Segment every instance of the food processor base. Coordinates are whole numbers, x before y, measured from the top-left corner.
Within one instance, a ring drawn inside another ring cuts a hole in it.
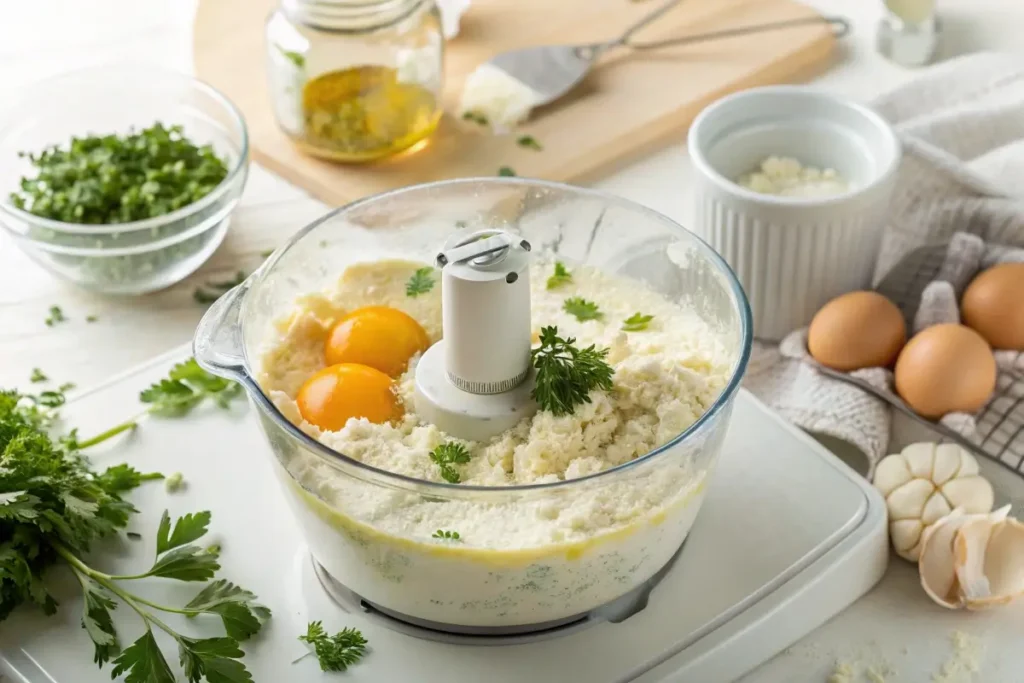
[[[369,618],[385,627],[403,634],[428,640],[468,645],[503,645],[532,642],[561,636],[576,632],[602,622],[620,623],[647,607],[651,592],[669,571],[685,547],[685,542],[667,564],[644,583],[622,596],[589,612],[553,621],[533,624],[499,627],[469,626],[439,623],[403,614],[366,600],[337,580],[311,556],[312,567],[320,584],[333,601],[346,612],[355,613],[362,612]]]

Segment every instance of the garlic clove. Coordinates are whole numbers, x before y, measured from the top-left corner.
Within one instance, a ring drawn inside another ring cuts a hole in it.
[[[922,535],[919,559],[919,569],[921,584],[926,593],[938,604],[949,609],[956,609],[962,606],[955,564],[954,543],[958,530],[970,519],[961,509],[956,509],[947,516],[926,529]]]
[[[925,525],[933,524],[950,513],[953,508],[945,495],[937,492],[929,498],[921,514],[921,522]],[[964,507],[957,504],[955,507]],[[964,509],[967,513],[972,511]]]
[[[886,497],[894,490],[912,480],[913,476],[910,471],[905,458],[900,453],[885,456],[876,467],[873,479],[874,486]]]
[[[911,561],[918,561],[920,547],[924,526],[919,519],[896,520],[890,524],[890,536],[893,547],[900,556]]]
[[[901,519],[920,518],[929,499],[936,489],[927,479],[914,479],[909,482],[893,490],[887,498],[890,519]]]
[[[927,479],[931,479],[935,457],[935,444],[928,442],[921,442],[910,445],[903,449],[901,453],[907,462],[909,470],[914,477]]]
[[[934,464],[931,476],[932,481],[939,487],[960,474],[961,464],[962,460],[961,455],[964,451],[961,447],[955,444],[940,444],[936,447]]]
[[[964,602],[991,598],[991,588],[985,572],[985,561],[986,549],[994,524],[990,519],[978,518],[962,524],[953,542],[954,564],[957,579]]]
[[[974,518],[970,523],[963,525],[954,543],[957,575],[966,608],[974,610],[983,609],[1006,604],[1024,594],[1024,524],[1015,519],[1006,519],[1009,505],[989,515]]]
[[[948,500],[951,507],[962,507],[967,514],[983,514],[991,511],[994,501],[994,493],[991,485],[986,478],[976,475],[959,477],[948,482],[941,486],[941,491],[944,497]]]
[[[961,462],[959,472],[959,476],[964,477],[979,474],[979,466],[977,460],[968,452],[964,449],[960,448],[960,454]]]

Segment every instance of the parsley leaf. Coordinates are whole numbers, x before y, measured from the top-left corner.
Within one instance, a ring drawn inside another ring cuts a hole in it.
[[[537,151],[542,151],[543,149],[542,145],[533,137],[525,134],[517,139],[517,143],[519,146]]]
[[[40,368],[36,367],[32,369],[30,377],[30,382],[35,383],[45,382],[50,379],[42,372]]]
[[[206,511],[193,514],[187,514],[177,520],[172,532],[169,513],[165,509],[158,527],[156,552],[159,554],[197,540],[206,534],[211,518],[210,512]]]
[[[284,57],[298,68],[301,69],[305,67],[305,56],[299,52],[286,50],[278,46],[276,46],[279,51]]]
[[[546,287],[549,291],[563,285],[572,282],[572,276],[562,261],[556,261],[554,265],[554,273],[547,279]]]
[[[102,667],[114,655],[118,652],[119,647],[116,630],[113,624],[110,612],[116,608],[116,603],[105,590],[90,580],[83,578],[82,583],[85,606],[82,621],[82,626],[87,632],[94,644],[94,662]]]
[[[454,441],[450,441],[438,446],[429,453],[430,457],[439,467],[442,478],[451,483],[459,483],[461,479],[458,471],[454,468],[452,464],[467,464],[470,460],[470,454],[468,450],[463,444]]]
[[[114,667],[111,673],[112,679],[126,673],[125,683],[174,683],[175,677],[157,643],[151,630],[147,628],[146,633],[122,652],[114,662]]]
[[[54,305],[49,308],[49,315],[44,321],[47,326],[52,327],[58,323],[67,321],[60,306]]]
[[[489,122],[486,116],[480,112],[472,111],[467,111],[462,114],[462,119],[468,121],[475,123],[482,126],[487,126]]]
[[[433,289],[435,282],[433,274],[434,269],[430,267],[424,267],[416,270],[406,284],[406,295],[409,297],[415,297],[421,294],[428,292]]]
[[[178,637],[179,658],[187,680],[193,683],[197,683],[203,678],[212,683],[252,683],[253,679],[242,663],[237,660],[245,656],[235,639],[229,637],[198,639]]]
[[[450,530],[442,530],[438,529],[440,530],[435,531],[431,538],[434,538],[448,540],[460,540],[461,538],[459,532]]]
[[[201,368],[193,357],[186,361],[175,365],[170,372],[168,378],[159,381],[140,393],[140,400],[150,405],[148,412],[164,416],[178,416],[186,414],[205,399],[209,398],[222,408],[227,408],[232,400],[241,395],[243,387],[235,382],[212,375]]]
[[[551,411],[555,416],[571,414],[576,406],[590,402],[590,392],[594,389],[611,390],[613,370],[606,362],[607,349],[597,349],[592,345],[582,350],[575,347],[575,338],[562,338],[558,336],[556,327],[542,327],[540,345],[531,351],[533,363],[536,370],[536,383],[531,395],[537,402],[541,409]]]
[[[360,660],[365,654],[367,642],[359,630],[352,628],[346,628],[329,637],[319,621],[308,623],[307,633],[297,638],[313,646],[314,652],[320,664],[321,670],[330,672],[343,671]]]
[[[500,177],[516,177],[517,174],[515,172],[511,167],[503,166],[498,169],[497,175]]]
[[[579,321],[598,320],[603,319],[604,315],[599,309],[596,304],[580,297],[570,297],[563,302],[563,310],[573,316]]]
[[[220,616],[228,636],[239,641],[244,641],[259,631],[263,622],[270,616],[270,610],[255,602],[256,595],[225,580],[221,579],[212,582],[205,587],[183,608],[191,612],[216,614]]]
[[[637,312],[625,320],[621,329],[625,331],[642,331],[647,329],[649,324],[654,317],[653,315],[645,315]]]

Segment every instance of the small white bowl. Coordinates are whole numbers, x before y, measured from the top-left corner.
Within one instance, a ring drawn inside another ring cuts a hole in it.
[[[749,298],[753,313],[755,337],[777,341],[793,330],[806,325],[821,306],[839,294],[869,286],[881,237],[885,215],[901,156],[901,145],[888,123],[867,107],[804,86],[775,86],[748,90],[723,98],[704,109],[690,126],[688,152],[696,170],[695,232],[719,252],[735,272]],[[794,197],[762,194],[739,186],[735,179],[756,169],[769,156],[794,157],[805,166],[835,169],[851,186],[846,193],[822,197]]]

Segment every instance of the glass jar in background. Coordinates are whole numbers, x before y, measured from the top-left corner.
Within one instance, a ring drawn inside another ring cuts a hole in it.
[[[883,15],[878,26],[877,43],[879,51],[885,56],[895,62],[904,66],[922,66],[928,64],[934,56],[938,46],[940,26],[936,12],[936,0],[883,0]]]
[[[269,91],[278,124],[306,153],[342,162],[362,162],[384,158],[425,142],[437,127],[442,113],[441,99],[444,45],[440,17],[433,0],[283,0],[265,24]]]

